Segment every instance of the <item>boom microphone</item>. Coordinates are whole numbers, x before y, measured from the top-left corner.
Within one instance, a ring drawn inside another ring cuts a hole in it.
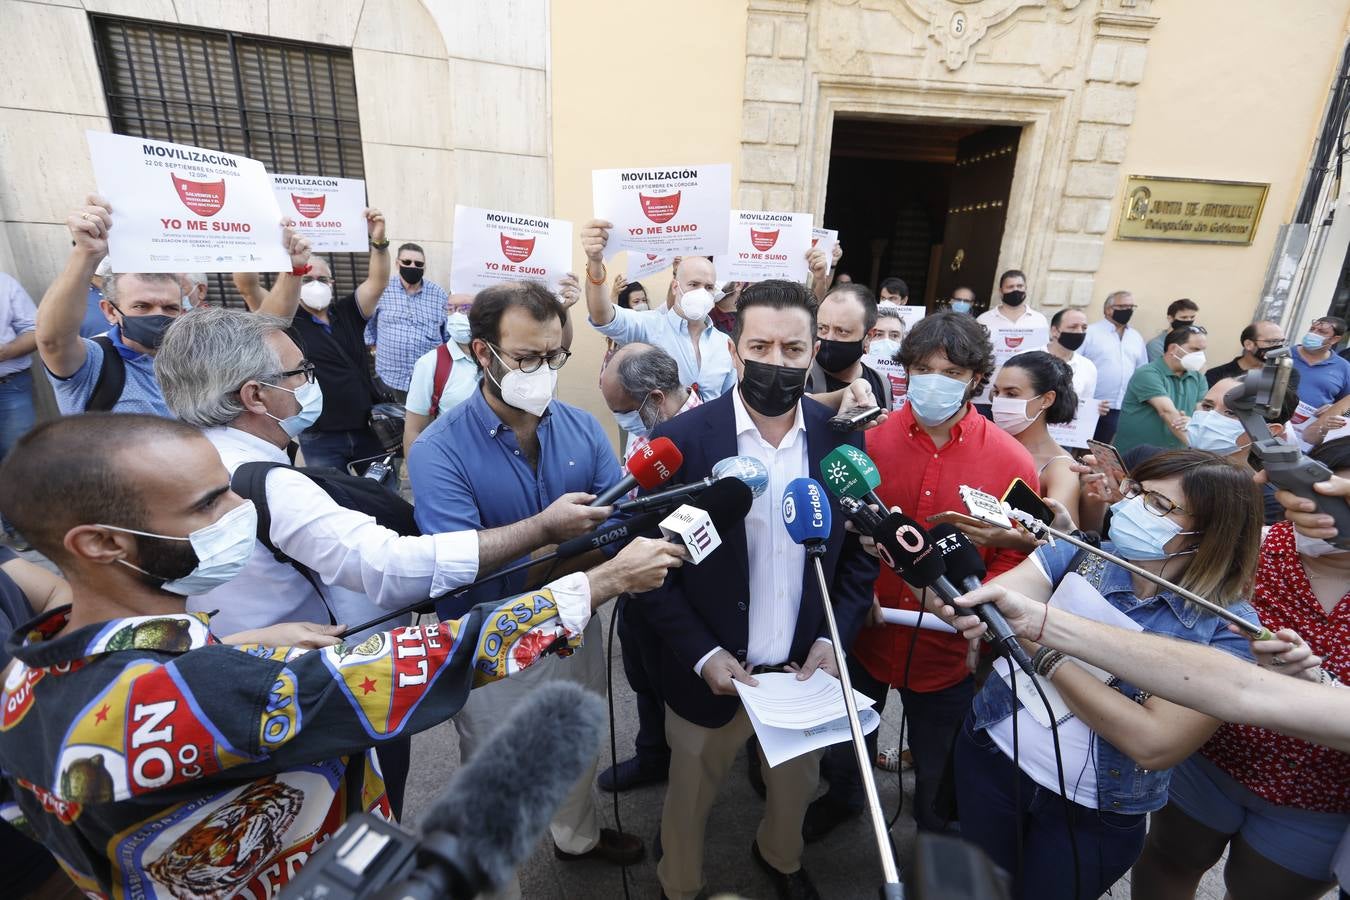
[[[752,497],[759,497],[768,488],[768,470],[761,461],[749,456],[737,456],[725,458],[713,466],[711,475],[691,484],[672,487],[656,493],[643,495],[631,500],[626,500],[615,504],[615,511],[620,512],[644,510],[667,507],[703,492],[719,480],[733,478],[742,481],[751,489]]]
[[[650,490],[668,481],[683,463],[683,455],[669,438],[658,436],[633,454],[626,463],[627,474],[588,505],[592,507],[601,507],[609,505],[636,487]]]
[[[985,564],[978,551],[965,534],[951,524],[944,523],[933,528],[931,536],[942,555],[949,581],[953,582],[962,589],[962,593],[968,593],[980,587],[986,572]],[[996,642],[1029,674],[1034,674],[1030,660],[1006,619],[994,603],[986,602],[972,607],[971,611],[985,623]]]

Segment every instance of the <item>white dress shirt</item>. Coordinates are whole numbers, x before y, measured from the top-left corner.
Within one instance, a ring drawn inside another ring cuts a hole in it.
[[[666,351],[677,361],[681,385],[697,384],[704,402],[711,401],[734,386],[736,378],[730,350],[730,337],[712,326],[711,318],[704,318],[705,327],[698,339],[699,359],[695,360],[694,347],[687,321],[669,308],[640,311],[631,310],[614,305],[614,319],[602,327],[591,323],[598,332],[621,346],[633,342],[649,343]]]
[[[1148,362],[1146,344],[1141,334],[1135,329],[1126,326],[1123,336],[1117,333],[1115,322],[1105,319],[1088,326],[1084,343],[1079,352],[1093,362],[1097,371],[1097,382],[1095,398],[1108,400],[1112,409],[1120,409],[1130,380],[1137,369]]]
[[[1021,317],[1015,320],[1005,315],[1000,304],[979,315],[976,320],[980,324],[984,325],[991,335],[999,330],[1015,328],[1022,329],[1042,328],[1049,329],[1049,324],[1047,318],[1037,310],[1027,307]]]
[[[761,436],[738,391],[732,391],[737,435],[737,453],[763,461],[769,473],[769,483],[764,493],[754,499],[745,521],[746,546],[749,569],[749,627],[746,663],[750,665],[775,665],[788,661],[801,603],[803,573],[806,561],[805,549],[791,539],[781,519],[780,504],[786,487],[792,480],[809,475],[809,458],[801,403],[797,404],[793,425],[776,449]],[[705,655],[694,668],[700,676],[704,664],[720,647]]]
[[[305,475],[279,468],[268,473],[266,484],[271,540],[282,552],[310,568],[326,588],[324,598],[290,563],[277,561],[259,541],[244,570],[231,581],[205,594],[188,598],[188,611],[220,611],[212,618],[212,631],[221,636],[283,622],[304,621],[326,623],[332,620],[351,626],[408,603],[436,595],[473,580],[478,570],[478,535],[473,531],[421,536],[402,536],[378,524],[373,517],[342,507]],[[224,427],[205,430],[231,475],[242,463],[257,461],[289,462],[283,450],[240,429]],[[407,623],[393,620],[377,631]]]
[[[1068,364],[1072,372],[1072,380],[1075,392],[1079,400],[1092,399],[1096,398],[1097,371],[1094,362],[1078,352],[1073,352]],[[1048,345],[1032,348],[1036,351],[1050,352]]]

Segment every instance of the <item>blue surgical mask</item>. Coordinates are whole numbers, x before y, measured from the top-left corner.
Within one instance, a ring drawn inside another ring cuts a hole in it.
[[[297,414],[282,419],[266,414],[274,419],[290,438],[296,438],[304,431],[315,424],[323,410],[323,395],[319,385],[317,381],[309,382],[294,390],[275,385],[268,386],[293,394],[302,407]]]
[[[923,424],[933,426],[945,421],[961,409],[966,401],[969,383],[940,374],[911,375],[908,386],[907,397],[916,417]]]
[[[972,307],[971,301],[957,300],[952,300],[950,304],[950,309],[954,312],[965,314],[970,314]]]
[[[613,413],[616,421],[621,429],[631,435],[639,437],[647,437],[649,430],[641,418],[639,410]]]
[[[1142,496],[1120,501],[1111,506],[1112,517],[1107,537],[1122,557],[1131,561],[1160,560],[1192,551],[1182,551],[1170,554],[1164,548],[1176,536],[1183,533],[1181,526],[1171,518],[1154,515],[1144,506],[1144,498]]]
[[[1187,427],[1187,434],[1190,448],[1207,451],[1222,455],[1226,455],[1236,452],[1238,448],[1237,441],[1244,432],[1241,422],[1237,419],[1226,416],[1215,410],[1200,410],[1193,415]]]
[[[893,359],[900,349],[900,343],[891,339],[876,339],[870,342],[870,353],[880,358]]]
[[[467,344],[471,342],[470,325],[467,315],[462,312],[456,312],[448,315],[446,322],[446,328],[449,338],[457,344]]]
[[[1301,346],[1305,349],[1311,351],[1319,351],[1325,348],[1326,338],[1313,332],[1309,332],[1302,337],[1301,342]]]

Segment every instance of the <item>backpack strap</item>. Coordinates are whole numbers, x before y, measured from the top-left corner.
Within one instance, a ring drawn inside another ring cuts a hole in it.
[[[99,374],[84,411],[111,411],[119,400],[125,387],[126,375],[125,362],[110,338],[106,334],[95,336],[92,340],[99,345],[102,351],[102,356]]]
[[[436,361],[430,405],[429,417],[434,420],[439,412],[439,405],[441,397],[450,377],[454,362],[446,343],[442,342],[436,349]]]
[[[311,569],[290,557],[278,548],[270,538],[271,517],[267,501],[266,482],[268,474],[276,468],[295,469],[284,463],[269,461],[257,461],[241,464],[231,477],[231,490],[240,496],[253,502],[257,512],[257,538],[271,553],[276,561],[289,564],[313,587],[327,611],[331,625],[337,622],[319,580]]]

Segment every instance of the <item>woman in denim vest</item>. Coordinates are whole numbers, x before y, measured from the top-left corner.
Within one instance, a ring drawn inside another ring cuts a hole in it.
[[[1075,897],[1096,899],[1122,876],[1140,854],[1146,833],[1146,815],[1167,803],[1169,770],[1205,744],[1221,721],[1152,696],[1104,673],[1100,677],[1064,655],[1024,640],[1044,683],[1052,684],[1064,702],[1057,715],[1065,790],[1062,794],[1048,714],[1029,683],[1020,680],[1016,701],[1006,678],[992,674],[976,697],[955,748],[956,786],[962,834],[1015,877],[1014,897],[1047,900]],[[1255,622],[1256,614],[1246,602],[1257,563],[1262,522],[1260,493],[1249,475],[1211,453],[1187,450],[1164,453],[1139,465],[1122,487],[1125,499],[1113,506],[1107,549]],[[1098,617],[1112,623],[1216,647],[1250,660],[1248,640],[1228,630],[1225,622],[1117,566],[1061,542],[1045,546],[994,582],[1046,603],[1060,586],[1079,598],[1097,591]]]

